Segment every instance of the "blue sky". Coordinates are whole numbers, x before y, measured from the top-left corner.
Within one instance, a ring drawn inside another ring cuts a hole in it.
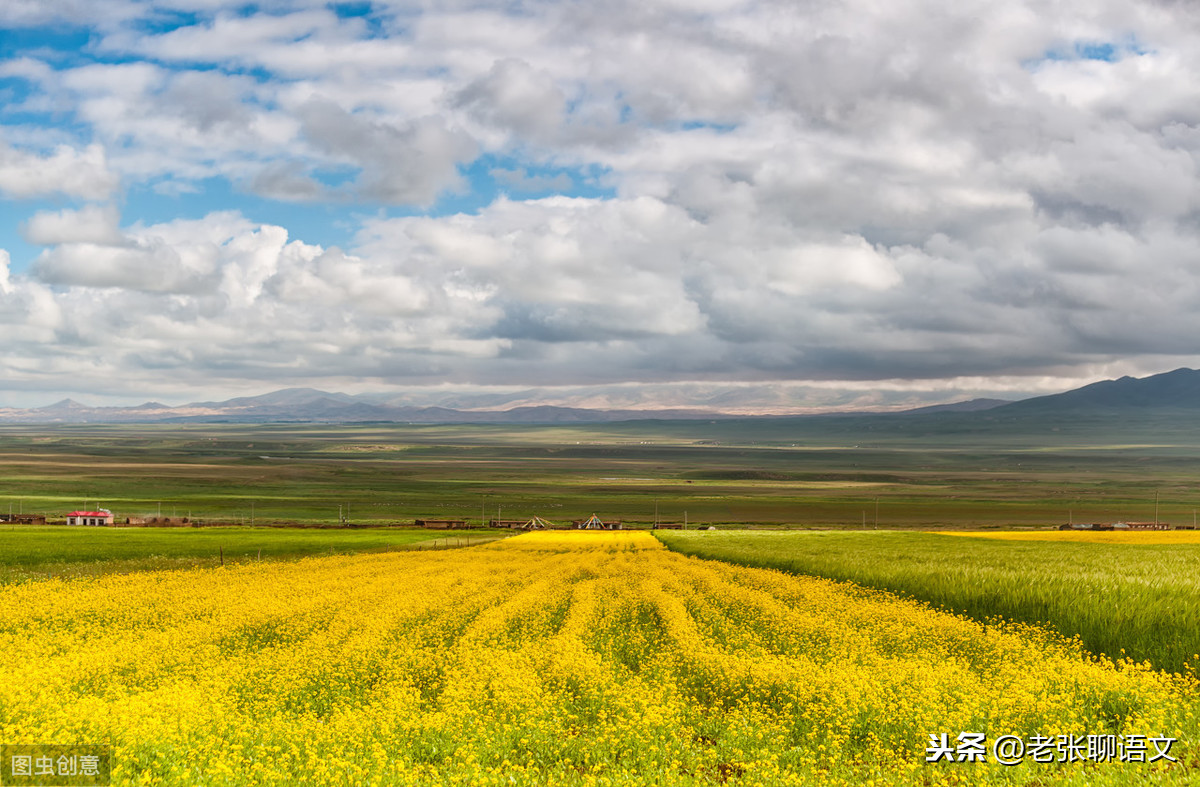
[[[219,176],[175,181],[169,172],[159,179],[125,183],[115,196],[124,212],[150,224],[180,218],[200,219],[206,214],[235,207],[256,221],[305,227],[305,241],[344,248],[352,243],[362,217],[440,216],[481,210],[502,194],[528,199],[558,195],[610,199],[615,190],[604,181],[605,168],[593,165],[558,166],[552,161],[524,158],[519,151],[481,151],[478,156],[457,166],[463,184],[442,191],[428,204],[399,205],[342,195],[316,200],[284,200],[266,197]],[[56,71],[67,72],[97,64],[149,63],[175,75],[197,70],[248,77],[266,86],[277,78],[268,69],[201,60],[180,63],[169,59],[135,56],[103,47],[104,36],[91,28],[61,18],[50,25],[8,28],[0,40],[0,57],[11,62],[26,59],[43,63]],[[67,108],[37,109],[29,107],[39,96],[36,83],[11,75],[0,80],[4,125],[44,129],[87,143],[95,137],[91,129]],[[82,204],[66,194],[8,202],[12,217],[0,227],[0,247],[9,250],[13,271],[24,271],[43,249],[25,239],[19,228],[37,213]],[[203,26],[212,20],[196,12],[162,9],[133,21],[129,27],[150,37]],[[381,19],[369,2],[329,4],[337,18],[366,21],[365,38],[386,39]],[[353,178],[354,168],[334,166],[314,176],[333,191]],[[227,13],[242,19],[254,19],[262,13],[255,4],[233,5]]]
[[[1198,364],[1196,227],[1200,33],[1181,6],[1114,0],[1083,8],[929,0],[801,6],[730,0],[615,4],[599,15],[577,2],[414,6],[398,2],[151,0],[44,1],[0,6],[0,331],[0,406],[42,403],[65,395],[101,402],[191,401],[297,385],[352,391],[410,391],[423,400],[520,390],[523,403],[682,407],[733,399],[746,411],[916,405],[981,395],[1022,396],[1110,377]]]

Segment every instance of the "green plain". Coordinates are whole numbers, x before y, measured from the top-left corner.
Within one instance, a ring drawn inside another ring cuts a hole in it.
[[[889,528],[1053,526],[1066,521],[1151,520],[1190,523],[1200,505],[1200,424],[1196,419],[1101,417],[1059,425],[1041,420],[1012,422],[975,416],[872,416],[701,421],[644,421],[607,424],[540,426],[361,424],[0,426],[0,512],[44,513],[53,520],[76,508],[106,506],[119,517],[157,515],[246,524],[333,523],[346,511],[354,524],[390,525],[422,518],[523,519],[536,515],[558,522],[597,515],[639,526],[659,521],[722,526],[856,527],[865,524]]]
[[[134,571],[205,567],[261,560],[293,559],[308,556],[419,549],[440,549],[470,546],[508,535],[508,531],[481,530],[448,532],[419,529],[354,529],[332,528],[310,529],[255,527],[171,528],[128,528],[0,525],[0,584],[50,577],[76,577]]]
[[[672,550],[699,557],[847,581],[919,599],[982,620],[999,616],[1012,621],[1048,625],[1068,636],[1078,636],[1089,651],[1116,659],[1148,660],[1157,668],[1179,672],[1198,666],[1200,649],[1200,545],[1149,545],[1003,540],[924,533],[873,531],[861,532],[657,532],[660,539]]]
[[[918,533],[861,534],[862,528],[887,530],[1051,528],[1068,521],[1159,521],[1191,524],[1200,505],[1200,418],[1166,412],[1132,417],[1128,413],[1071,420],[989,418],[986,414],[929,416],[856,416],[698,421],[645,421],[585,425],[233,424],[0,426],[0,513],[44,514],[53,522],[75,508],[110,507],[118,519],[159,515],[217,523],[259,526],[234,539],[232,528],[111,532],[130,549],[115,555],[87,540],[108,537],[73,528],[48,550],[59,558],[42,560],[0,532],[0,562],[8,582],[21,576],[211,564],[221,548],[227,560],[324,552],[390,548],[441,535],[393,529],[419,518],[524,520],[536,515],[560,524],[595,514],[634,527],[686,522],[691,527],[850,530],[779,542],[726,557],[883,587],[982,617],[998,614],[1017,620],[1049,622],[1097,652],[1150,659],[1157,665],[1176,670],[1199,649],[1195,549],[954,541]],[[335,525],[344,514],[356,530],[267,530],[261,525]],[[261,543],[260,532],[272,532],[279,544]]]

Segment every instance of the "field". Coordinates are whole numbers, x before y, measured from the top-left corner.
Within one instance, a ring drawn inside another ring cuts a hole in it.
[[[672,549],[686,554],[849,581],[917,598],[982,620],[995,616],[1028,623],[1046,622],[1067,636],[1078,636],[1092,653],[1149,662],[1160,669],[1191,672],[1200,662],[1200,534],[1196,531],[1088,534],[1069,532],[982,534],[942,534],[874,531],[844,532],[659,532],[659,537]]]
[[[306,556],[415,549],[419,550],[468,546],[511,534],[511,531],[478,530],[449,532],[407,529],[314,529],[229,527],[209,528],[117,528],[24,526],[0,525],[0,585],[48,577],[71,578],[121,572],[206,567],[254,561],[296,558]]]
[[[1195,679],[1089,659],[1074,644],[1046,631],[1019,625],[986,625],[873,590],[676,555],[646,533],[533,533],[470,549],[325,557],[220,568],[33,582],[0,588],[0,739],[112,745],[114,781],[176,784],[413,783],[500,784],[1077,784],[1195,783],[1198,684]],[[976,763],[924,762],[931,735],[972,731],[989,736],[1120,736],[1119,740],[1180,738],[1169,754],[1181,762]]]
[[[1149,545],[1179,546],[1200,544],[1200,531],[1192,530],[1071,530],[1050,531],[945,531],[946,535],[997,540],[1037,542],[1069,542],[1103,544]]]
[[[1196,532],[1080,535],[1043,529],[1065,521],[1154,520],[1191,523],[1200,503],[1200,428],[1169,423],[1012,424],[984,420],[852,417],[556,426],[236,425],[0,427],[0,509],[58,519],[74,508],[108,507],[118,516],[185,516],[219,528],[0,527],[0,740],[112,745],[115,783],[218,784],[1028,784],[1188,784],[1197,782],[1200,637]],[[650,533],[543,533],[478,544],[502,534],[419,531],[390,526],[422,518],[581,520],[593,513],[635,528],[685,520],[693,530]],[[971,733],[1057,742],[1064,762],[983,763],[924,762],[931,740]],[[1173,746],[1176,762],[1118,762],[1139,737]],[[334,525],[344,516],[353,527],[298,529],[283,524]]]
[[[43,513],[57,520],[75,508],[106,506],[120,517],[158,515],[247,524],[302,523],[334,524],[346,511],[354,524],[389,525],[419,517],[480,519],[544,517],[553,521],[587,518],[592,513],[646,527],[658,520],[702,525],[913,528],[1038,526],[1074,521],[1154,520],[1191,523],[1200,505],[1200,425],[1172,421],[1132,423],[1127,418],[1062,425],[943,419],[858,417],[656,422],[546,426],[448,426],[369,424],[0,426],[0,512]]]

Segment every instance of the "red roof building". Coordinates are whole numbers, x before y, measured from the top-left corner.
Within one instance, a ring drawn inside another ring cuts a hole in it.
[[[111,526],[115,520],[111,511],[104,509],[93,511],[76,511],[70,512],[67,516],[67,525],[73,525],[104,526]]]

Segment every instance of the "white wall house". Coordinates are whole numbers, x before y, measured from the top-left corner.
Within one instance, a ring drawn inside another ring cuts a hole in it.
[[[93,511],[76,511],[70,512],[67,516],[67,525],[110,526],[113,524],[114,518],[111,511],[104,509]]]

